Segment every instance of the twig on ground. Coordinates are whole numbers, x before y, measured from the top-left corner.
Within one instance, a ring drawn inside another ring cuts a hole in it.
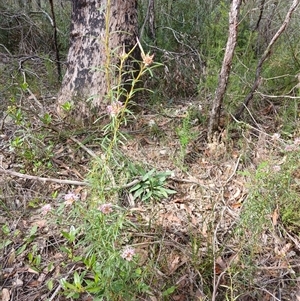
[[[54,299],[58,293],[59,291],[62,287],[60,283],[59,283],[58,287],[57,287],[52,295],[48,300],[49,301],[55,300]],[[75,265],[73,265],[73,266],[69,271],[67,275],[68,276],[72,273],[75,267]]]
[[[257,269],[262,270],[286,270],[294,268],[298,268],[299,266],[299,264],[294,264],[296,265],[280,266],[257,266]]]
[[[171,177],[168,179],[175,181],[175,182],[179,182],[186,183],[195,184],[205,189],[207,189],[207,187],[200,183],[196,181],[187,179],[175,178],[176,177]]]
[[[279,98],[295,99],[300,99],[300,97],[298,96],[282,95],[270,95],[264,94],[258,91],[255,92],[261,96],[268,98],[274,98],[272,99]]]
[[[288,232],[282,225],[281,228],[289,238],[293,241],[295,245],[298,250],[299,252],[300,250],[300,242],[298,241],[290,234]]]
[[[220,274],[221,275],[217,275],[217,261],[216,263],[217,257],[216,259],[217,251],[217,246],[218,242],[217,238],[217,234],[221,220],[224,216],[224,213],[226,209],[226,208],[227,207],[223,208],[221,212],[221,216],[220,220],[217,224],[213,233],[213,237],[212,250],[214,259],[213,264],[213,288],[212,299],[210,300],[215,301],[216,299],[218,289],[220,285],[221,280],[227,271],[230,265],[229,263]]]
[[[236,123],[245,125],[249,128],[262,134],[263,134],[268,137],[272,139],[273,137],[273,135],[269,134],[266,132],[243,121],[237,120],[232,114],[231,116]],[[286,145],[286,142],[282,139],[278,139],[282,144]]]
[[[274,294],[271,293],[271,292],[264,288],[257,288],[268,294],[269,298],[271,296],[272,297],[274,301],[281,301],[282,300],[280,296],[279,297],[278,299]],[[280,290],[279,293],[281,293]]]
[[[92,150],[88,148],[82,143],[80,141],[73,137],[70,137],[70,139],[76,143],[92,157],[92,158],[97,159],[99,158],[99,156],[95,154]],[[113,187],[116,187],[116,185],[114,177],[112,171],[107,166],[106,170],[110,178],[111,182],[113,185]]]
[[[70,139],[74,142],[76,143],[84,150],[92,157],[94,158],[98,158],[98,157],[92,150],[88,148],[82,143],[80,141],[73,137],[69,137],[69,139]]]
[[[225,185],[228,184],[233,177],[235,175],[239,165],[240,160],[242,155],[241,154],[238,158],[233,171],[232,173],[227,180],[226,179]]]
[[[24,174],[10,170],[5,169],[1,168],[0,171],[0,173],[2,173],[17,177],[26,179],[37,180],[43,182],[52,182],[61,184],[78,185],[86,186],[90,184],[89,183],[80,181],[72,180],[68,180],[52,178],[48,178]]]
[[[24,174],[17,172],[1,168],[0,169],[0,173],[5,174],[6,174],[17,177],[26,179],[37,180],[43,182],[52,182],[62,184],[72,185],[85,186],[91,185],[87,182],[73,180],[69,180],[52,178],[48,178]],[[106,191],[116,189],[121,189],[128,188],[138,183],[141,179],[142,178],[138,178],[124,185],[118,186],[114,186],[105,188]]]

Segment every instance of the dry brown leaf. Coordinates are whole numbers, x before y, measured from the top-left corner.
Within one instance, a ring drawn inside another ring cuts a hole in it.
[[[261,110],[261,113],[264,115],[268,115],[269,113],[274,111],[274,106],[275,105],[271,104],[270,105]]]
[[[163,225],[167,225],[171,224],[175,222],[176,223],[181,223],[181,220],[174,214],[170,212],[168,213],[166,213],[161,216],[161,221]]]
[[[172,200],[171,199],[170,203],[184,203],[186,201],[185,198],[176,198]]]
[[[35,270],[29,267],[27,271],[27,272],[38,275],[39,273]]]
[[[200,221],[199,220],[196,216],[192,215],[191,217],[191,221],[192,225],[196,226],[200,225]]]
[[[228,259],[228,263],[227,265],[233,264],[231,263],[237,264],[239,263],[240,257],[238,253],[235,253],[231,255]]]
[[[63,153],[65,151],[65,147],[61,146],[63,147],[61,147],[57,150],[55,151],[55,155],[59,155]]]
[[[176,287],[179,289],[186,287],[188,280],[188,276],[189,278],[188,274],[185,274],[179,278],[176,282]]]
[[[232,196],[231,194],[230,201],[237,199],[238,199],[241,194],[241,190],[237,187],[234,189],[236,190],[234,194]]]
[[[217,265],[218,264],[219,265],[224,269],[226,268],[226,262],[221,258],[223,257],[218,256],[220,257],[217,257],[215,261]]]
[[[49,186],[49,190],[54,191],[59,190],[61,188],[61,184],[54,183],[50,183]]]
[[[45,227],[47,222],[46,220],[37,220],[39,221],[35,221],[30,225],[35,226],[37,226],[39,229],[40,227],[40,229]]]
[[[55,278],[59,276],[60,274],[60,266],[56,266],[55,269],[54,273],[53,274],[54,279]]]
[[[80,195],[82,190],[85,189],[81,186],[80,186],[76,188],[73,192],[75,195]]]
[[[300,301],[300,291],[299,289],[296,293],[296,295],[297,301]]]
[[[279,216],[279,211],[278,206],[274,211],[272,215],[272,222],[275,227],[277,224],[277,223]]]
[[[140,140],[141,143],[145,142],[145,143],[150,145],[154,145],[157,143],[155,142],[150,140],[145,137],[142,137],[141,142]]]
[[[45,273],[41,273],[38,278],[37,281],[41,283],[43,283],[47,275]]]
[[[233,209],[239,209],[241,207],[242,203],[241,202],[237,202],[237,203],[232,204],[229,206]]]
[[[23,286],[23,281],[20,279],[16,279],[13,283],[14,286],[19,287]]]
[[[15,261],[16,255],[15,256],[15,251],[16,250],[12,249],[8,257],[7,264],[8,267],[12,266]]]
[[[215,261],[215,272],[218,276],[220,274],[226,269],[227,265],[225,261],[219,256]]]
[[[181,207],[180,205],[181,209],[187,210],[185,211],[191,216],[192,215],[192,211],[190,207],[188,206],[190,205],[184,204],[183,203]]]
[[[88,193],[87,189],[83,189],[83,191],[81,193],[81,198],[80,198],[82,202],[85,202],[87,198]]]
[[[61,171],[57,172],[58,175],[65,176],[69,176],[69,172],[66,170],[59,170]]]
[[[172,300],[177,301],[185,301],[186,299],[185,295],[179,294],[181,295],[178,295],[172,296]]]
[[[36,280],[33,280],[28,283],[26,284],[30,287],[38,287],[42,284],[40,282]]]
[[[138,257],[138,262],[139,266],[143,266],[145,264],[149,257],[149,255],[147,251],[148,250],[146,250],[142,248],[137,248],[137,250],[136,251],[139,256]]]
[[[55,259],[60,259],[64,257],[62,253],[54,253],[56,254],[52,257]]]
[[[282,257],[285,257],[290,249],[292,245],[291,243],[287,243],[281,250],[277,250],[275,249],[276,254]]]
[[[3,287],[1,294],[2,298],[1,301],[9,301],[10,299],[10,291],[8,289],[4,288]]]
[[[194,294],[196,295],[194,295],[196,299],[194,300],[201,301],[207,300],[206,297],[203,292],[202,292],[198,289]]]
[[[169,275],[172,275],[177,269],[180,265],[180,257],[177,255],[175,255],[175,256],[172,260],[168,267],[169,273]]]
[[[207,237],[208,235],[208,223],[205,221],[204,220],[201,230],[201,234],[202,232],[203,237]]]

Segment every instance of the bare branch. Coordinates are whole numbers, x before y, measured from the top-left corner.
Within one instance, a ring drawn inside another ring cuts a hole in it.
[[[285,19],[283,23],[273,37],[267,47],[258,63],[256,70],[255,79],[250,92],[249,93],[246,97],[244,101],[240,106],[237,111],[234,115],[236,119],[240,119],[241,116],[245,108],[249,103],[252,99],[257,89],[260,85],[261,81],[261,77],[260,77],[262,69],[263,64],[267,59],[270,55],[272,48],[277,40],[280,36],[285,30],[289,24],[293,13],[296,9],[298,6],[300,2],[300,0],[294,0],[289,10],[286,15]]]
[[[63,184],[71,185],[86,186],[90,186],[90,183],[81,181],[72,180],[68,180],[53,178],[49,178],[36,176],[25,174],[24,174],[10,170],[0,168],[0,173],[9,175],[15,177],[24,178],[22,179],[36,180],[42,182],[49,182]],[[119,186],[115,186],[107,187],[103,190],[107,191],[117,189],[123,189],[131,187],[141,181],[142,177],[139,178],[134,180],[126,184]]]
[[[86,182],[71,180],[66,180],[62,179],[48,178],[24,174],[10,170],[4,169],[0,169],[0,173],[2,173],[7,174],[12,176],[21,178],[25,179],[36,180],[43,182],[50,182],[62,184],[76,185],[85,186],[90,185]]]

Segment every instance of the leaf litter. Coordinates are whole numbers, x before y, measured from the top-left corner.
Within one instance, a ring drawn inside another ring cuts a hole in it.
[[[239,265],[244,266],[241,243],[235,238],[235,227],[244,203],[249,193],[247,176],[240,173],[246,166],[241,160],[238,147],[226,143],[226,133],[208,145],[202,135],[205,129],[200,123],[193,129],[198,131],[199,135],[188,144],[183,163],[179,161],[181,145],[174,129],[179,126],[184,115],[169,116],[155,115],[145,110],[138,115],[135,123],[130,125],[129,133],[135,133],[121,148],[126,157],[159,171],[173,171],[168,181],[169,188],[175,190],[177,194],[155,202],[140,202],[136,200],[122,200],[128,207],[130,213],[127,217],[140,229],[132,233],[141,265],[146,265],[148,258],[154,258],[157,264],[155,274],[156,281],[152,281],[152,294],[144,300],[162,300],[161,293],[164,289],[164,283],[168,283],[170,288],[174,287],[174,292],[168,291],[168,300],[208,300],[210,294],[205,287],[221,292],[230,282],[230,270]],[[62,197],[69,193],[70,186],[56,183],[39,183],[39,181],[13,178],[1,173],[0,182],[5,205],[1,210],[1,221],[2,232],[6,231],[4,226],[8,225],[9,240],[6,245],[2,243],[0,260],[2,269],[0,280],[2,300],[64,300],[63,296],[55,293],[58,288],[57,282],[59,278],[77,268],[59,249],[65,242],[53,224],[47,222],[46,214],[41,214],[42,207],[32,201],[36,199],[43,200],[44,206],[53,200],[52,191],[60,191],[56,197],[57,203],[50,204],[57,208],[65,201],[69,207],[79,198],[83,201],[88,201],[88,189],[78,186],[74,195],[66,200]],[[253,264],[259,269],[252,282],[262,293],[262,299],[269,300],[271,295],[278,295],[278,287],[289,286],[281,295],[282,300],[300,300],[299,279],[290,287],[289,282],[299,271],[299,261],[296,255],[299,251],[299,237],[280,228],[280,208],[275,208],[270,219],[273,229],[265,229],[263,244],[253,251]],[[70,140],[67,147],[63,142],[58,141],[53,161],[58,170],[56,174],[65,179],[85,179],[87,169],[88,155]],[[264,135],[258,137],[258,145],[254,146],[255,137],[250,135],[247,141],[253,155],[252,168],[271,154],[273,150],[269,148]],[[28,264],[28,254],[34,244],[41,257],[41,265],[35,268]],[[2,167],[9,166],[16,168],[23,163],[12,158],[11,154],[2,158]],[[251,300],[251,288],[247,289],[238,300]],[[9,140],[1,141],[3,152],[8,152]],[[155,132],[148,126],[154,122],[157,127]],[[183,104],[179,105],[180,112],[186,109]],[[47,289],[47,284],[52,282],[51,289]],[[81,138],[85,139],[85,134],[81,134]]]

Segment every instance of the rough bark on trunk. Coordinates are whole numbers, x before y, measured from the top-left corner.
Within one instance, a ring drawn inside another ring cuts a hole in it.
[[[210,113],[209,119],[208,130],[208,139],[212,140],[213,133],[217,130],[219,125],[221,108],[227,87],[232,61],[237,40],[237,36],[238,20],[240,6],[242,0],[233,0],[230,8],[229,17],[229,34],[228,38],[221,70],[219,75],[219,79],[218,84]]]
[[[72,21],[70,35],[70,46],[68,56],[67,69],[63,81],[61,89],[58,95],[57,104],[58,113],[63,116],[64,112],[62,105],[68,101],[73,105],[72,114],[79,121],[85,123],[90,122],[101,113],[109,87],[113,82],[114,74],[107,76],[108,68],[112,68],[112,64],[117,64],[117,58],[123,50],[123,46],[127,52],[135,45],[137,33],[137,0],[73,0]],[[109,19],[105,18],[109,15]],[[110,56],[106,55],[110,52]]]

